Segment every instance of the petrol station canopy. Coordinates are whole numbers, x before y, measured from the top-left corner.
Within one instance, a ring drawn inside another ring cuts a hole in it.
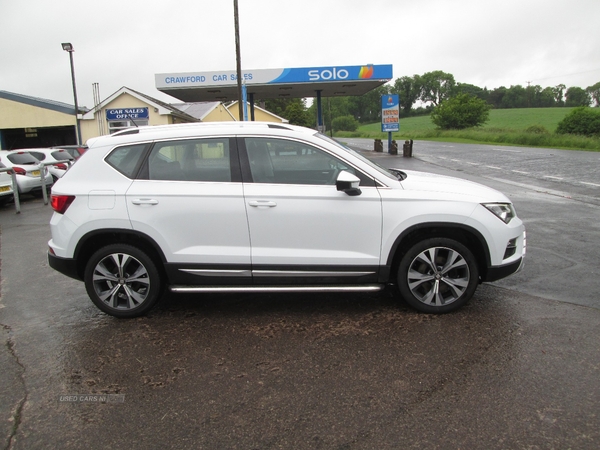
[[[298,68],[247,70],[242,71],[244,82],[249,99],[284,98],[329,97],[336,96],[354,96],[361,95],[392,80],[392,65],[365,65],[363,66],[337,66]],[[235,71],[226,71],[155,74],[156,89],[185,102],[219,101],[225,102],[238,100],[237,76]]]

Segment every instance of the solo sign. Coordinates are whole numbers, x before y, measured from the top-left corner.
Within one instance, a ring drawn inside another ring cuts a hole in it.
[[[396,94],[387,94],[382,96],[382,132],[396,132],[400,130],[399,121],[399,96]]]
[[[149,108],[145,107],[143,108],[131,108],[109,109],[106,110],[106,117],[108,121],[125,120],[149,119]]]

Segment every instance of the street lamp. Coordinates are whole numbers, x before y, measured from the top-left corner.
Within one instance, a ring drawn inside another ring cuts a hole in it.
[[[74,68],[73,59],[73,55],[74,49],[71,43],[62,43],[62,48],[69,53],[72,82],[73,91],[75,107],[76,126],[77,136],[77,145],[81,145],[81,134],[80,123],[78,115],[79,112],[78,105],[76,86]]]

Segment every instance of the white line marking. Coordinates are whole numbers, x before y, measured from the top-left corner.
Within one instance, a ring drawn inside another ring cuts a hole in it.
[[[593,183],[587,182],[581,182],[582,184],[598,187],[600,187],[600,184]]]
[[[476,166],[480,165],[480,163],[468,162],[466,163],[474,166]]]
[[[462,161],[461,160],[455,159],[451,159],[451,161],[458,162]]]
[[[546,175],[548,176],[544,176],[544,178],[548,178],[556,180],[563,180],[563,178],[561,177],[552,176]]]
[[[501,170],[503,169],[499,167],[486,165],[485,167],[497,170]]]
[[[512,170],[512,172],[522,174],[527,175],[530,173],[528,172],[516,170]]]

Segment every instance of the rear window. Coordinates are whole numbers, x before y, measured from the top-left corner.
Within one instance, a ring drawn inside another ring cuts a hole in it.
[[[26,152],[33,156],[40,161],[44,161],[46,157],[46,154],[42,153],[43,152],[31,151]]]
[[[25,152],[20,152],[16,153],[12,153],[6,156],[11,163],[19,165],[34,165],[39,164],[39,160],[29,153]]]
[[[65,150],[57,150],[59,151],[54,151],[51,153],[52,157],[56,159],[57,160],[73,160],[74,158]]]
[[[133,178],[139,166],[142,157],[147,146],[147,144],[139,144],[135,145],[130,145],[116,148],[106,157],[105,161],[121,173],[129,178]]]

